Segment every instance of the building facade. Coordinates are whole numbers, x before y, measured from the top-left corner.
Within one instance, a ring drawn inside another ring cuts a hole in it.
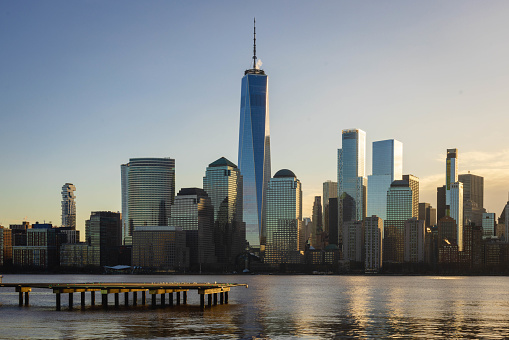
[[[122,240],[124,245],[130,245],[132,240],[132,233],[137,226],[167,226],[170,213],[171,204],[173,204],[175,192],[175,160],[170,158],[131,158],[127,164],[121,165],[122,209]]]
[[[459,251],[463,251],[463,189],[463,182],[456,182],[451,184],[449,196],[450,196],[450,217],[456,221],[457,227],[457,243]]]
[[[382,265],[382,256],[383,250],[382,246],[383,232],[383,220],[377,216],[373,215],[374,216],[366,217],[364,224],[365,240],[365,273],[377,273],[381,269]]]
[[[447,149],[446,168],[446,195],[445,199],[446,209],[445,207],[446,212],[446,216],[450,216],[450,211],[451,199],[450,192],[452,183],[458,182],[458,149]]]
[[[298,263],[302,261],[304,246],[302,243],[303,238],[299,235],[302,233],[302,195],[301,184],[293,172],[286,169],[282,169],[277,172],[269,182],[267,193],[267,205],[266,216],[267,240],[264,261],[269,264]]]
[[[417,263],[425,262],[426,229],[424,220],[418,220],[415,216],[405,222],[404,231],[405,236],[404,247],[404,262]]]
[[[463,204],[464,224],[468,224],[473,223],[478,226],[481,226],[483,222],[484,204],[484,177],[468,173],[469,174],[460,174],[458,177],[458,181],[463,183]]]
[[[111,266],[118,265],[118,259],[119,249],[122,244],[122,233],[121,214],[117,212],[105,211],[99,211],[95,212],[91,212],[90,219],[85,222],[86,243],[92,248],[89,251],[89,265],[96,266]]]
[[[62,227],[66,227],[72,230],[76,230],[76,203],[75,201],[76,197],[74,193],[76,191],[76,187],[71,183],[65,183],[62,187],[61,195],[62,195],[61,207]]]
[[[336,198],[338,193],[338,183],[329,180],[323,183],[323,205],[322,203],[323,211],[323,228],[325,232],[329,234],[329,198]],[[337,210],[337,205],[332,208]],[[335,244],[337,243],[333,242]]]

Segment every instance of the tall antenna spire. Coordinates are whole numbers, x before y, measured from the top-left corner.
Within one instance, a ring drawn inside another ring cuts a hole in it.
[[[256,58],[257,60],[256,53],[256,21],[254,17],[254,34],[253,43],[254,41],[253,50],[253,69],[256,69]]]

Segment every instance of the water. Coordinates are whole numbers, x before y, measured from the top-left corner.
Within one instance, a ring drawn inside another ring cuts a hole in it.
[[[249,288],[240,287],[231,289],[228,305],[220,305],[200,311],[198,294],[194,291],[188,293],[188,306],[177,306],[153,310],[148,307],[122,307],[115,309],[113,305],[105,312],[99,305],[81,310],[79,294],[74,295],[74,311],[67,311],[67,294],[62,295],[62,311],[55,311],[55,295],[49,290],[33,290],[30,296],[30,307],[17,307],[18,297],[13,288],[0,288],[0,339],[32,339],[151,338],[242,339],[265,338],[275,339],[302,338],[306,339],[351,337],[368,338],[509,338],[507,323],[509,319],[509,278],[505,277],[369,276],[281,276],[273,275],[149,276],[63,275],[4,275],[3,282],[210,282],[248,283]],[[100,303],[100,296],[96,294],[96,303]],[[87,306],[91,296],[87,292]],[[123,295],[119,301],[123,305]]]

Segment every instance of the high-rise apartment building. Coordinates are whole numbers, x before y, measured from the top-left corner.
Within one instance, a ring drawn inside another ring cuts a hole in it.
[[[382,250],[383,228],[383,220],[375,215],[370,217],[366,217],[364,221],[365,243],[365,273],[377,273],[380,269],[382,265]]]
[[[323,220],[322,215],[321,196],[315,196],[314,201],[313,208],[312,221],[313,225],[312,236],[312,240],[311,245],[316,249],[323,249],[323,226],[322,222]]]
[[[423,220],[419,220],[415,217],[405,221],[404,228],[404,261],[414,263],[425,262],[425,244],[426,228]]]
[[[463,205],[464,223],[467,224],[473,223],[476,225],[481,226],[483,222],[484,204],[484,177],[468,173],[469,174],[462,174],[458,176],[458,181],[463,183]]]
[[[455,182],[450,184],[450,190],[449,194],[450,198],[450,217],[456,221],[457,227],[457,243],[459,251],[463,251],[463,183],[459,182]]]
[[[366,190],[367,180],[365,176],[365,157],[366,133],[359,129],[348,129],[342,131],[342,148],[338,150],[338,187],[339,209],[339,222],[341,227],[344,222],[353,221],[362,221],[366,215]],[[341,234],[343,228],[340,227],[340,243],[342,238]]]
[[[372,175],[368,176],[367,216],[375,215],[385,220],[387,213],[387,191],[393,181],[402,179],[403,147],[402,143],[396,140],[386,140],[373,142],[372,165]]]
[[[415,176],[411,175],[403,175],[403,180],[408,182],[409,186],[412,191],[412,217],[416,217],[417,218],[419,214],[419,178]]]
[[[325,232],[329,234],[329,211],[330,207],[329,203],[329,199],[337,197],[338,191],[338,183],[329,180],[323,183],[323,228]],[[337,205],[332,208],[337,210]],[[337,242],[332,242],[335,244]]]
[[[458,149],[447,149],[446,168],[446,195],[445,199],[446,203],[446,216],[450,216],[450,212],[451,196],[450,197],[451,184],[458,181]]]
[[[76,191],[76,187],[71,183],[65,183],[62,187],[61,195],[62,195],[61,207],[62,213],[62,227],[67,227],[72,230],[76,230],[76,203],[75,201],[76,197],[73,193]]]
[[[0,225],[0,266],[4,266],[4,265],[12,263],[12,230],[4,227]]]
[[[170,158],[131,158],[127,164],[121,165],[122,209],[122,240],[124,244],[129,245],[132,243],[132,233],[137,226],[167,226],[170,213],[170,207],[174,200],[175,190],[175,160]]]
[[[186,233],[186,244],[190,252],[190,264],[195,266],[205,264],[216,263],[213,226],[214,224],[214,209],[212,205],[211,200],[205,191],[200,188],[182,188],[175,198],[175,202],[171,207],[171,215],[169,219],[171,226],[181,227]]]
[[[85,222],[86,243],[91,247],[91,252],[89,252],[89,264],[97,266],[110,266],[119,265],[118,260],[119,248],[122,244],[121,214],[117,212],[103,211],[96,212],[91,212],[90,219]]]
[[[243,196],[242,191],[243,187],[240,172],[236,165],[224,157],[221,158],[209,164],[206,170],[205,178],[203,176],[203,187],[211,201],[213,207],[214,223],[214,234],[215,252],[218,262],[223,263],[233,264],[237,256],[245,250],[245,225],[242,218],[243,210],[242,200]]]
[[[243,218],[246,225],[246,237],[250,246],[254,248],[263,247],[266,235],[265,235],[263,219],[264,215],[266,191],[271,174],[270,149],[269,113],[268,96],[268,78],[264,71],[259,68],[256,55],[256,33],[254,33],[253,68],[246,70],[242,79],[240,115],[238,166],[243,177]]]
[[[365,242],[364,231],[364,221],[345,221],[342,226],[343,244],[343,256],[344,260],[352,261],[356,262],[360,262],[364,261],[365,250],[364,249]]]
[[[266,217],[267,239],[265,255],[265,263],[273,264],[290,263],[300,263],[304,246],[300,234],[302,231],[302,195],[301,184],[293,172],[286,169],[282,169],[277,172],[269,182],[267,193],[267,204]]]
[[[396,180],[391,185],[387,193],[387,218],[384,222],[383,261],[398,262],[400,263],[404,261],[404,226],[406,221],[413,217],[413,197],[412,190],[409,185],[408,181],[402,180]]]

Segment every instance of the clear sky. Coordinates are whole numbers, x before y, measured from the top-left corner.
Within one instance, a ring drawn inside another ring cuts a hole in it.
[[[310,215],[313,196],[322,194],[322,181],[337,179],[337,149],[341,147],[341,129],[359,128],[367,132],[367,174],[371,173],[371,142],[391,138],[401,140],[404,150],[404,173],[416,174],[421,180],[421,201],[436,205],[436,187],[444,184],[446,148],[458,148],[460,174],[468,171],[485,177],[485,208],[499,215],[508,198],[509,184],[509,1],[274,1],[4,1],[0,4],[0,223],[5,226],[23,220],[60,223],[60,189],[65,182],[76,184],[78,229],[82,230],[91,210],[121,211],[120,166],[132,157],[171,157],[176,159],[176,188],[201,186],[206,166],[223,155],[237,164],[241,76],[252,58],[252,20],[257,19],[257,53],[269,78],[272,173],[284,167],[293,170],[303,184],[305,217]]]

